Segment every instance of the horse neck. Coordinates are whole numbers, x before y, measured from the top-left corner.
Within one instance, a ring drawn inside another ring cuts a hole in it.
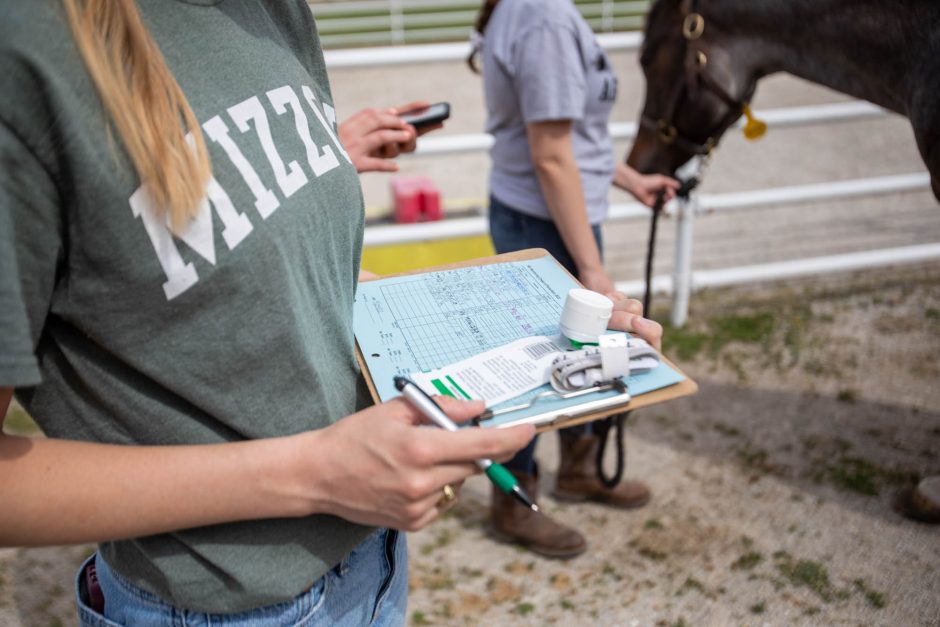
[[[902,113],[906,107],[903,97],[908,91],[913,61],[908,51],[916,33],[910,17],[918,8],[922,9],[933,1],[903,0],[765,0],[759,3],[749,0],[705,0],[701,5],[706,20],[728,36],[736,57],[746,59],[754,80],[781,70]],[[901,19],[906,11],[909,19]]]

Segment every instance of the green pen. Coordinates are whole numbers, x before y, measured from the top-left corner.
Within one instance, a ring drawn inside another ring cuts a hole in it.
[[[394,383],[397,390],[417,409],[426,417],[438,426],[449,431],[458,431],[459,427],[450,419],[431,397],[415,384],[405,377],[395,376]],[[521,488],[518,481],[504,466],[489,459],[483,458],[474,461],[498,489],[512,496],[537,513],[540,509],[533,501]]]

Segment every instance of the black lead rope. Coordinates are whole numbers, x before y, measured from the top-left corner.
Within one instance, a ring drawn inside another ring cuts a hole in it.
[[[624,412],[594,422],[592,427],[599,440],[599,446],[596,453],[595,464],[598,478],[605,487],[613,488],[621,481],[625,463],[624,425],[631,412]],[[664,205],[665,191],[661,190],[657,195],[652,211],[650,231],[646,260],[645,275],[645,291],[643,301],[643,308],[644,316],[649,316],[652,296],[652,271],[658,220]],[[615,444],[616,448],[615,469],[612,476],[607,477],[604,470],[604,457],[608,436],[612,426],[616,429]],[[677,191],[678,196],[685,200],[698,183],[697,177],[692,177],[681,182],[680,187]]]

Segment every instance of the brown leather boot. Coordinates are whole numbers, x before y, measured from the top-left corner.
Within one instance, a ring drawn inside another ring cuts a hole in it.
[[[520,503],[511,496],[493,487],[492,492],[491,519],[491,530],[494,537],[501,541],[519,544],[538,554],[553,558],[572,558],[584,552],[587,546],[585,538],[576,530],[558,523],[543,513],[534,511]],[[530,475],[513,472],[519,480],[521,488],[533,498],[537,498],[537,475]]]
[[[562,432],[560,436],[560,464],[557,476],[557,482],[553,494],[558,500],[573,501],[582,501],[589,500],[620,508],[634,508],[644,506],[650,500],[650,491],[646,485],[637,481],[623,481],[612,488],[607,488],[597,476],[595,463],[596,455],[601,441],[596,435],[581,433],[569,434]]]

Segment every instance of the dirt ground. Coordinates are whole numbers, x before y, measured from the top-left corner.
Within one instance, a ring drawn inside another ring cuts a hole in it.
[[[940,528],[907,521],[891,511],[892,495],[922,475],[940,471],[940,270],[937,264],[765,286],[716,290],[695,295],[688,328],[668,330],[666,352],[702,386],[697,396],[636,412],[627,425],[628,476],[649,482],[655,498],[643,509],[623,513],[594,505],[560,504],[548,496],[557,462],[555,435],[545,435],[537,452],[543,469],[541,502],[550,514],[582,530],[590,539],[589,552],[571,561],[549,560],[490,539],[486,533],[488,486],[480,477],[466,482],[456,507],[430,528],[409,536],[412,586],[408,618],[410,625],[624,625],[628,626],[757,625],[940,625]],[[0,626],[46,627],[76,625],[70,590],[71,575],[90,546],[0,551]],[[8,429],[29,428],[22,415],[10,415]]]

